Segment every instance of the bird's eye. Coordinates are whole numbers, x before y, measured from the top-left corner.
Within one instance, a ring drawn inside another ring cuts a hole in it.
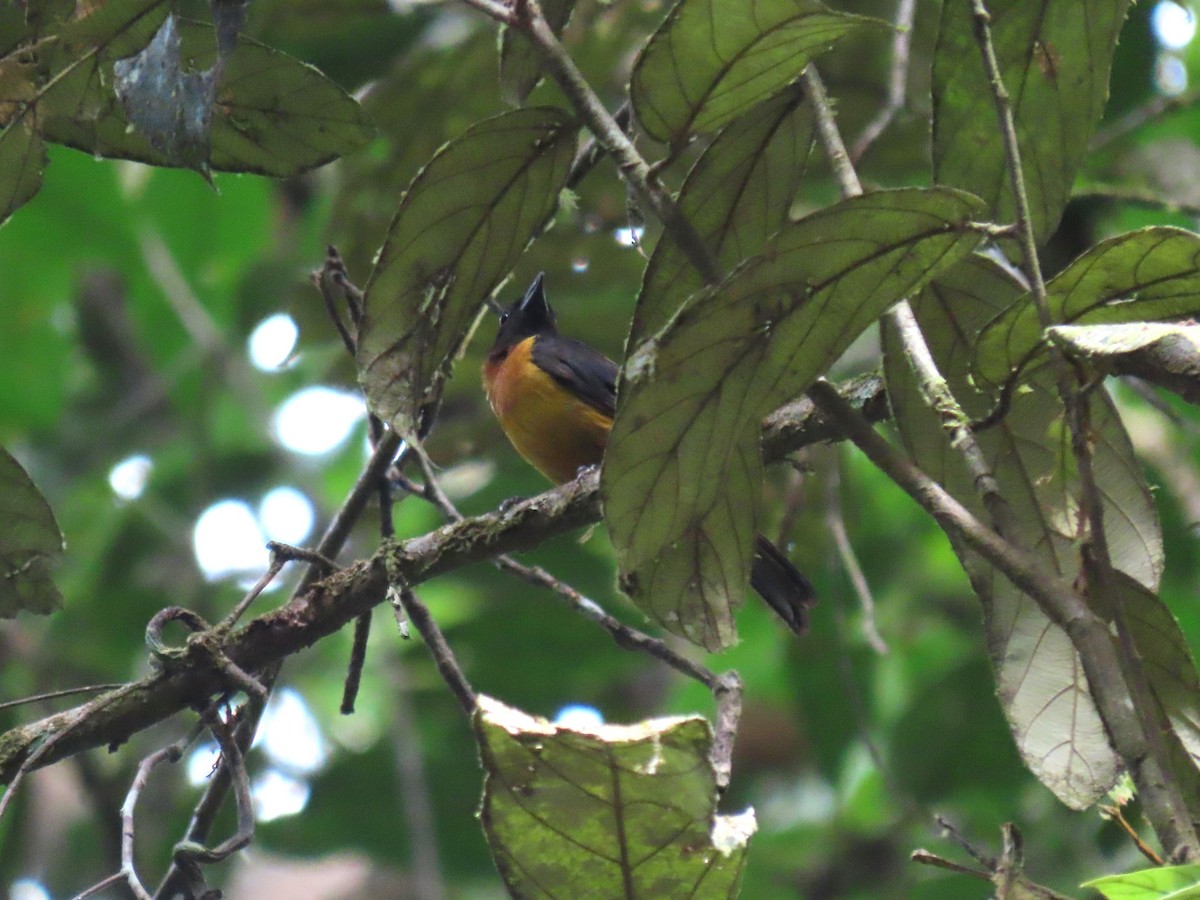
[[[500,315],[499,321],[502,326],[508,319],[510,314],[507,312],[505,312]]]

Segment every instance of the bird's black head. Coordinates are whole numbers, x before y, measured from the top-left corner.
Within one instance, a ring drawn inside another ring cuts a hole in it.
[[[527,290],[522,299],[513,303],[500,317],[500,325],[490,355],[495,356],[503,354],[525,339],[534,335],[552,335],[557,333],[554,313],[546,299],[544,289],[544,273],[539,273]]]

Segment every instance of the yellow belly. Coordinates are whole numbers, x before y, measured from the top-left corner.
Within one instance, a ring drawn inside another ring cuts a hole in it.
[[[530,357],[533,339],[527,339],[513,348],[490,380],[484,379],[489,401],[508,438],[521,456],[553,482],[562,483],[573,479],[581,467],[600,464],[612,419],[572,395],[545,372],[532,364]]]

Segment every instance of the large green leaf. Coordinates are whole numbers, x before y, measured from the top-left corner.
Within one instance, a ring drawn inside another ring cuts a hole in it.
[[[841,37],[870,20],[833,11],[813,0],[680,0],[637,58],[631,78],[630,93],[636,118],[649,135],[674,145],[683,144],[690,135],[713,132],[785,86],[802,72],[810,59],[830,48]]]
[[[603,725],[587,731],[560,727],[508,707],[488,697],[481,697],[474,722],[486,774],[481,818],[496,864],[514,898],[568,897],[586,900],[681,897],[736,898],[748,840],[756,828],[752,809],[736,817],[716,814],[716,778],[708,756],[712,738],[707,722],[698,716],[656,719],[629,726]]]
[[[1088,250],[1046,285],[1049,316],[1055,324],[1093,324],[1178,319],[1200,311],[1200,235],[1173,227],[1153,227],[1112,237]],[[1028,294],[993,321],[980,335],[977,351],[979,375],[994,383],[1001,383],[1043,347],[1041,322]]]
[[[803,91],[796,84],[725,127],[691,169],[678,196],[678,204],[723,270],[729,271],[740,262],[764,249],[768,236],[784,225],[812,148],[813,116],[803,101]],[[698,273],[674,240],[659,239],[645,272],[628,341],[632,347],[659,330],[686,299],[703,286]]]
[[[319,166],[366,143],[374,130],[358,103],[316,69],[260,43],[225,32],[229,51],[216,80],[217,35],[212,25],[167,17],[168,5],[160,0],[114,0],[85,9],[77,16],[48,24],[49,33],[0,61],[0,80],[6,100],[21,101],[9,111],[0,106],[0,120],[8,124],[0,137],[0,218],[10,213],[36,191],[43,162],[42,138],[98,155],[131,159],[158,165],[175,165],[285,177]]]
[[[50,507],[19,463],[5,450],[0,447],[0,618],[11,618],[22,610],[42,614],[49,613],[61,605],[62,599],[50,576],[50,562],[62,552],[64,545],[63,538]]]
[[[1025,764],[1068,805],[1085,808],[1109,789],[1121,765],[1109,745],[1071,640],[1034,603],[971,551],[959,547],[959,554],[983,603],[986,635],[1000,699]],[[1014,536],[1041,557],[1047,566],[1072,581],[1081,571],[1076,530],[1078,484],[1058,396],[1048,375],[1043,373],[1014,397],[1008,416],[976,435],[1020,533]],[[994,398],[972,381],[972,346],[976,332],[999,310],[1007,308],[1021,296],[1022,288],[1003,266],[983,256],[972,256],[938,278],[913,301],[915,314],[941,372],[968,415],[981,416],[989,410]],[[1162,569],[1162,548],[1154,506],[1123,427],[1106,396],[1097,395],[1091,405],[1094,465],[1104,501],[1106,535],[1116,566],[1149,587],[1156,585]],[[894,334],[885,330],[885,366],[896,425],[913,460],[981,518],[986,517],[973,480],[933,412],[925,403]]]
[[[407,437],[417,433],[423,412],[436,405],[445,377],[484,301],[507,275],[531,239],[557,207],[575,149],[576,127],[559,108],[533,108],[512,111],[479,123],[441,149],[415,178],[402,198],[367,288],[357,356],[360,379],[372,409]]]
[[[881,313],[971,250],[979,240],[967,225],[980,209],[979,200],[957,191],[908,189],[879,192],[843,201],[784,228],[771,239],[761,256],[753,258],[714,290],[698,293],[658,335],[630,348],[602,476],[606,518],[619,559],[623,587],[647,614],[666,628],[713,650],[735,641],[732,611],[744,598],[761,484],[759,425],[766,412],[801,392]]]
[[[1040,242],[1050,237],[1057,224],[1107,98],[1112,55],[1130,0],[990,0],[988,6],[995,49],[1004,83],[1012,102],[1034,232]],[[933,67],[933,160],[935,181],[972,191],[987,200],[997,221],[1014,221],[1015,207],[992,93],[975,36],[971,2],[944,2]]]

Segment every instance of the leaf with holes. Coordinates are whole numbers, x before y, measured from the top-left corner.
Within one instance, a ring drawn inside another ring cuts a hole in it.
[[[1153,227],[1108,238],[1080,256],[1046,285],[1048,312],[1053,323],[1096,324],[1177,319],[1200,312],[1200,235],[1173,227]],[[979,375],[994,383],[1001,383],[1029,362],[1044,347],[1039,316],[1028,294],[989,324],[980,336],[977,350]]]
[[[716,814],[716,777],[708,755],[712,739],[708,723],[698,716],[655,719],[628,726],[602,725],[586,730],[557,726],[481,696],[474,723],[486,775],[481,816],[491,852],[511,894],[516,897],[569,897],[578,900],[655,897],[736,898],[748,842],[756,827],[752,809],[734,817]]]
[[[629,91],[636,118],[649,135],[673,145],[682,145],[689,136],[713,132],[794,80],[814,57],[824,52],[849,32],[865,24],[880,24],[875,20],[839,13],[811,0],[680,0],[650,39],[635,63]]]
[[[407,437],[418,433],[423,416],[436,406],[446,376],[484,302],[506,276],[537,232],[555,211],[575,152],[576,127],[563,111],[556,108],[520,109],[480,122],[441,149],[417,175],[402,198],[366,290],[357,354],[360,381],[373,411]]]
[[[814,122],[799,85],[791,87],[725,127],[701,156],[686,177],[677,199],[681,212],[688,218],[722,270],[729,271],[743,260],[763,249],[769,236],[784,225],[811,152]],[[629,345],[634,346],[661,328],[686,299],[703,286],[698,273],[674,241],[667,237],[659,240],[647,265],[630,332]]]
[[[1035,236],[1045,242],[1055,229],[1107,98],[1113,52],[1130,0],[989,0],[987,5],[996,57],[1012,106]],[[933,67],[933,157],[935,181],[972,191],[987,200],[997,221],[1015,221],[1015,208],[993,95],[975,35],[971,2],[943,3]]]
[[[63,538],[50,507],[19,463],[6,451],[0,448],[0,618],[11,618],[21,611],[46,614],[59,607],[62,599],[50,576],[50,563],[64,550]]]
[[[1036,604],[974,553],[962,549],[959,555],[983,604],[985,630],[1000,699],[1022,758],[1033,773],[1068,805],[1085,808],[1109,790],[1121,764],[1109,745],[1071,641]],[[1035,552],[1051,570],[1072,581],[1081,573],[1075,528],[1078,486],[1056,390],[1045,372],[1014,396],[1010,412],[993,427],[977,433],[977,439],[1009,505],[1021,542]],[[1022,295],[1022,287],[1001,264],[974,254],[929,285],[912,303],[938,367],[969,416],[989,413],[994,398],[971,380],[974,336],[997,311],[1010,307]],[[1107,397],[1099,393],[1091,402],[1094,465],[1103,496],[1107,538],[1116,565],[1148,586],[1156,585],[1162,570],[1162,544],[1153,502],[1122,424]],[[969,472],[921,395],[895,334],[885,328],[885,369],[897,427],[912,459],[982,519],[986,516]]]
[[[761,489],[760,424],[765,413],[796,395],[825,370],[861,331],[888,308],[974,248],[980,238],[968,225],[981,208],[977,199],[951,189],[878,191],[843,201],[785,227],[769,240],[763,253],[738,269],[718,288],[695,295],[659,334],[630,349],[601,477],[606,517],[619,560],[622,586],[644,612],[666,628],[714,651],[735,641],[732,612],[744,598]]]

